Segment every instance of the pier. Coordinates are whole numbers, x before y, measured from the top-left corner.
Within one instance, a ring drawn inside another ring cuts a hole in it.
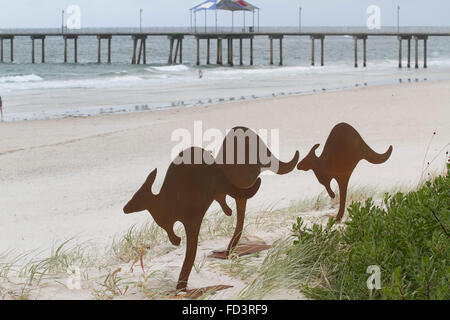
[[[253,42],[256,37],[265,38],[269,40],[269,54],[267,58],[270,64],[274,65],[275,55],[274,39],[278,46],[278,65],[283,66],[283,38],[288,37],[307,37],[311,39],[311,65],[315,66],[316,40],[320,41],[320,66],[325,66],[325,38],[347,36],[354,39],[354,67],[358,68],[359,64],[358,53],[358,43],[362,41],[363,61],[363,67],[367,67],[367,41],[373,37],[393,37],[398,39],[398,67],[403,68],[403,42],[407,42],[407,68],[411,67],[412,43],[414,39],[415,61],[414,67],[419,69],[419,42],[423,42],[423,68],[427,68],[427,57],[428,51],[427,42],[430,37],[450,37],[450,33],[402,33],[370,32],[366,33],[326,32],[317,33],[289,32],[284,33],[276,32],[250,32],[208,32],[200,33],[196,32],[176,33],[144,33],[140,32],[132,33],[71,33],[52,33],[38,34],[28,33],[0,34],[0,63],[14,62],[14,38],[25,37],[31,39],[31,63],[36,63],[36,42],[41,43],[41,63],[45,63],[45,40],[50,37],[60,38],[64,41],[63,62],[68,64],[68,45],[69,41],[73,42],[73,63],[78,63],[78,38],[83,37],[96,37],[98,41],[97,64],[102,63],[102,40],[107,42],[107,63],[111,64],[113,59],[111,49],[113,39],[117,37],[129,37],[133,45],[130,59],[132,64],[146,64],[151,58],[147,60],[147,41],[151,41],[151,37],[166,37],[168,41],[168,64],[183,64],[183,42],[186,38],[196,40],[196,65],[202,65],[201,52],[201,44],[206,43],[206,56],[203,64],[208,65],[212,63],[211,50],[211,45],[216,43],[217,51],[216,64],[220,65],[224,64],[223,58],[224,42],[227,42],[227,63],[230,67],[235,65],[233,49],[234,40],[239,42],[239,65],[244,65],[245,61],[243,50],[243,42],[248,40],[250,45],[248,65],[254,65],[254,49]],[[6,58],[8,40],[9,42],[9,62]]]

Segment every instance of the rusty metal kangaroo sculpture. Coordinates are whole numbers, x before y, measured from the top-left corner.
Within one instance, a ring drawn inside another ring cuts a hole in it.
[[[234,127],[227,135],[224,140],[221,148],[216,157],[216,162],[229,182],[236,187],[244,190],[253,187],[257,181],[261,172],[268,170],[280,175],[286,174],[294,170],[299,160],[299,152],[297,151],[291,161],[286,163],[281,161],[275,157],[262,140],[255,132],[248,128],[244,127]],[[247,201],[249,197],[234,197],[236,202],[237,218],[237,222],[235,231],[225,252],[216,251],[213,256],[220,258],[228,258],[232,252],[236,249],[242,233],[245,217]],[[231,215],[232,211],[226,203],[226,196],[223,192],[217,199],[226,215]]]
[[[331,198],[335,199],[335,194],[331,189],[330,184],[332,179],[336,180],[339,186],[340,200],[339,210],[336,218],[336,222],[340,222],[344,214],[347,194],[348,183],[351,175],[360,160],[366,160],[373,164],[381,164],[387,161],[390,157],[393,150],[392,146],[383,154],[379,154],[372,150],[365,142],[357,131],[353,127],[346,123],[340,123],[333,128],[327,140],[322,153],[320,157],[317,157],[315,151],[321,144],[316,144],[305,158],[298,164],[297,168],[304,171],[313,170],[315,175],[320,183],[324,185]]]
[[[152,189],[157,173],[156,169],[150,174],[145,182],[123,209],[124,213],[128,214],[147,210],[153,217],[156,223],[166,231],[172,244],[178,246],[182,240],[173,232],[174,223],[178,221],[184,225],[187,245],[185,257],[176,288],[181,291],[186,291],[188,279],[192,269],[197,252],[198,238],[202,221],[206,212],[214,200],[221,200],[224,194],[237,199],[247,199],[253,197],[259,189],[261,182],[260,178],[247,188],[239,188],[231,184],[218,164],[214,164],[215,160],[211,153],[200,148],[193,147],[185,150],[172,162],[167,171],[161,190],[158,195],[153,194]]]

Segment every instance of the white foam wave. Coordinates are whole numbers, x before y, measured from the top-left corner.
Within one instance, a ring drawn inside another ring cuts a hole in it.
[[[34,74],[30,74],[28,75],[8,76],[0,77],[0,83],[14,83],[33,82],[41,81],[44,79]]]

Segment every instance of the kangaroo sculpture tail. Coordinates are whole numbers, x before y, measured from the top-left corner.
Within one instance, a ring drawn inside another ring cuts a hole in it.
[[[386,152],[387,153],[381,154],[377,153],[370,148],[370,147],[366,145],[367,147],[364,155],[364,159],[373,164],[381,164],[387,161],[390,157],[394,148],[391,145],[389,148]]]
[[[294,170],[298,163],[299,159],[299,151],[296,151],[296,152],[293,158],[290,162],[283,162],[278,160],[279,165],[278,170],[276,173],[280,175],[283,175],[289,173]]]

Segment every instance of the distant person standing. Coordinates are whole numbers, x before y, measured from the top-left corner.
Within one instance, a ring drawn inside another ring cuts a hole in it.
[[[199,79],[202,79],[203,77],[203,71],[200,69],[198,73],[199,77]]]
[[[4,122],[3,121],[3,114],[2,103],[2,99],[0,95],[0,121]]]

